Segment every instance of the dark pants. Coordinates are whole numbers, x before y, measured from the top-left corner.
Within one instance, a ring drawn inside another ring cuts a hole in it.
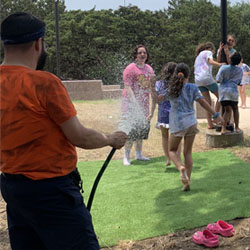
[[[100,249],[93,227],[90,213],[86,208],[81,194],[78,187],[74,183],[73,179],[69,176],[65,176],[61,177],[43,180],[35,181],[19,175],[11,175],[1,174],[1,189],[2,195],[7,204],[7,214],[9,233],[11,246],[13,250],[74,250],[95,250]]]

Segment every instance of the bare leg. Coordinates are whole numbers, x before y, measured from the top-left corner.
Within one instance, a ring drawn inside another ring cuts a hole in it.
[[[202,94],[207,102],[208,102],[211,107],[211,99],[209,91],[204,91],[206,92],[202,92]],[[211,115],[210,113],[206,111],[206,115],[208,124],[208,128],[213,128],[213,124],[212,122]]]
[[[242,85],[242,108],[246,108],[246,89],[247,85]]]
[[[177,169],[178,169],[179,171],[182,166],[184,167],[181,161],[180,155],[178,151],[179,146],[181,143],[182,137],[177,137],[172,134],[170,134],[170,138],[169,153],[171,159],[174,163]]]
[[[193,166],[192,151],[193,144],[195,137],[195,135],[191,135],[193,136],[185,136],[184,139],[184,159],[186,171],[189,181],[188,183],[183,185],[182,191],[190,191],[190,183],[192,170]]]
[[[185,166],[189,180],[191,179],[191,175],[193,166],[192,154],[192,150],[193,144],[195,137],[195,135],[191,136],[185,136],[184,139],[184,160]]]
[[[239,113],[238,106],[234,106],[233,108],[233,112],[235,125],[235,129],[238,134],[240,131],[241,131],[239,127]]]
[[[162,145],[165,156],[166,162],[166,166],[170,165],[171,163],[170,164],[169,148],[169,130],[168,128],[160,127],[162,135]]]
[[[177,169],[179,170],[182,183],[185,185],[188,185],[189,183],[189,179],[186,172],[185,166],[182,164],[179,152],[178,153],[178,148],[181,142],[182,138],[183,137],[178,137],[171,134],[170,137],[169,154],[171,159],[174,163]]]
[[[238,86],[238,90],[240,95],[241,103],[240,107],[242,108],[243,106],[243,85],[239,85],[241,86]]]
[[[215,107],[215,111],[218,112],[220,111],[221,106],[219,101],[217,100],[219,100],[219,96],[218,91],[213,94],[217,97],[217,99]]]
[[[177,150],[177,154],[179,158],[180,159],[181,159],[181,155],[182,145],[181,144],[183,143],[180,143]]]
[[[223,134],[227,132],[231,132],[232,131],[226,130],[226,127],[228,123],[230,120],[230,119],[232,112],[232,107],[230,106],[226,106],[224,107],[225,111],[223,115],[224,122],[222,126],[221,134]]]

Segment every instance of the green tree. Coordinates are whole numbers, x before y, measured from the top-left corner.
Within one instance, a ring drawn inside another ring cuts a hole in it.
[[[237,51],[241,52],[245,62],[250,65],[250,52],[249,54],[250,48],[250,4],[244,3],[238,3],[238,4],[232,7],[229,11],[228,16],[229,16],[228,21],[228,33],[235,34],[237,43],[236,42],[236,47]]]
[[[103,10],[97,11],[93,9],[86,11],[66,11],[64,0],[59,0],[59,27],[61,67],[61,78],[66,79],[102,79],[105,84],[122,84],[122,72],[126,65],[133,61],[133,50],[138,43],[146,45],[150,53],[150,64],[158,75],[164,63],[171,61],[188,63],[192,71],[195,58],[195,48],[199,44],[210,40],[218,48],[221,37],[221,26],[220,7],[213,4],[208,0],[169,0],[167,9],[157,11],[142,11],[136,6],[121,6],[116,10]],[[55,19],[55,2],[50,0],[1,0],[0,4],[1,10],[1,20],[8,15],[16,11],[26,11],[43,19],[46,23],[47,28],[46,35],[46,41],[48,45],[48,62],[45,68],[52,73],[56,73],[56,42]],[[232,7],[228,3],[228,33],[236,34],[237,42],[236,49],[242,52],[245,62],[250,63],[249,45],[250,41],[250,3],[240,3]]]

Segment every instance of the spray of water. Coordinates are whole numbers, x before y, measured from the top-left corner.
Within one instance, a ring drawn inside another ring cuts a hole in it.
[[[149,123],[146,116],[144,108],[140,103],[144,102],[143,95],[144,97],[144,91],[141,91],[138,95],[138,100],[139,98],[140,102],[137,101],[136,103],[132,102],[128,102],[126,103],[127,107],[127,112],[123,112],[121,116],[120,122],[118,124],[118,130],[120,130],[124,132],[128,135],[130,135],[131,139],[136,139],[136,137],[140,138],[144,138],[147,133],[148,135],[149,127]]]

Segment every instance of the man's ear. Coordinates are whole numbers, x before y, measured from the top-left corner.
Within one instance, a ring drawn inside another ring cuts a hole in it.
[[[35,48],[38,52],[39,51],[41,46],[42,46],[42,38],[38,38],[40,39],[35,40]]]

